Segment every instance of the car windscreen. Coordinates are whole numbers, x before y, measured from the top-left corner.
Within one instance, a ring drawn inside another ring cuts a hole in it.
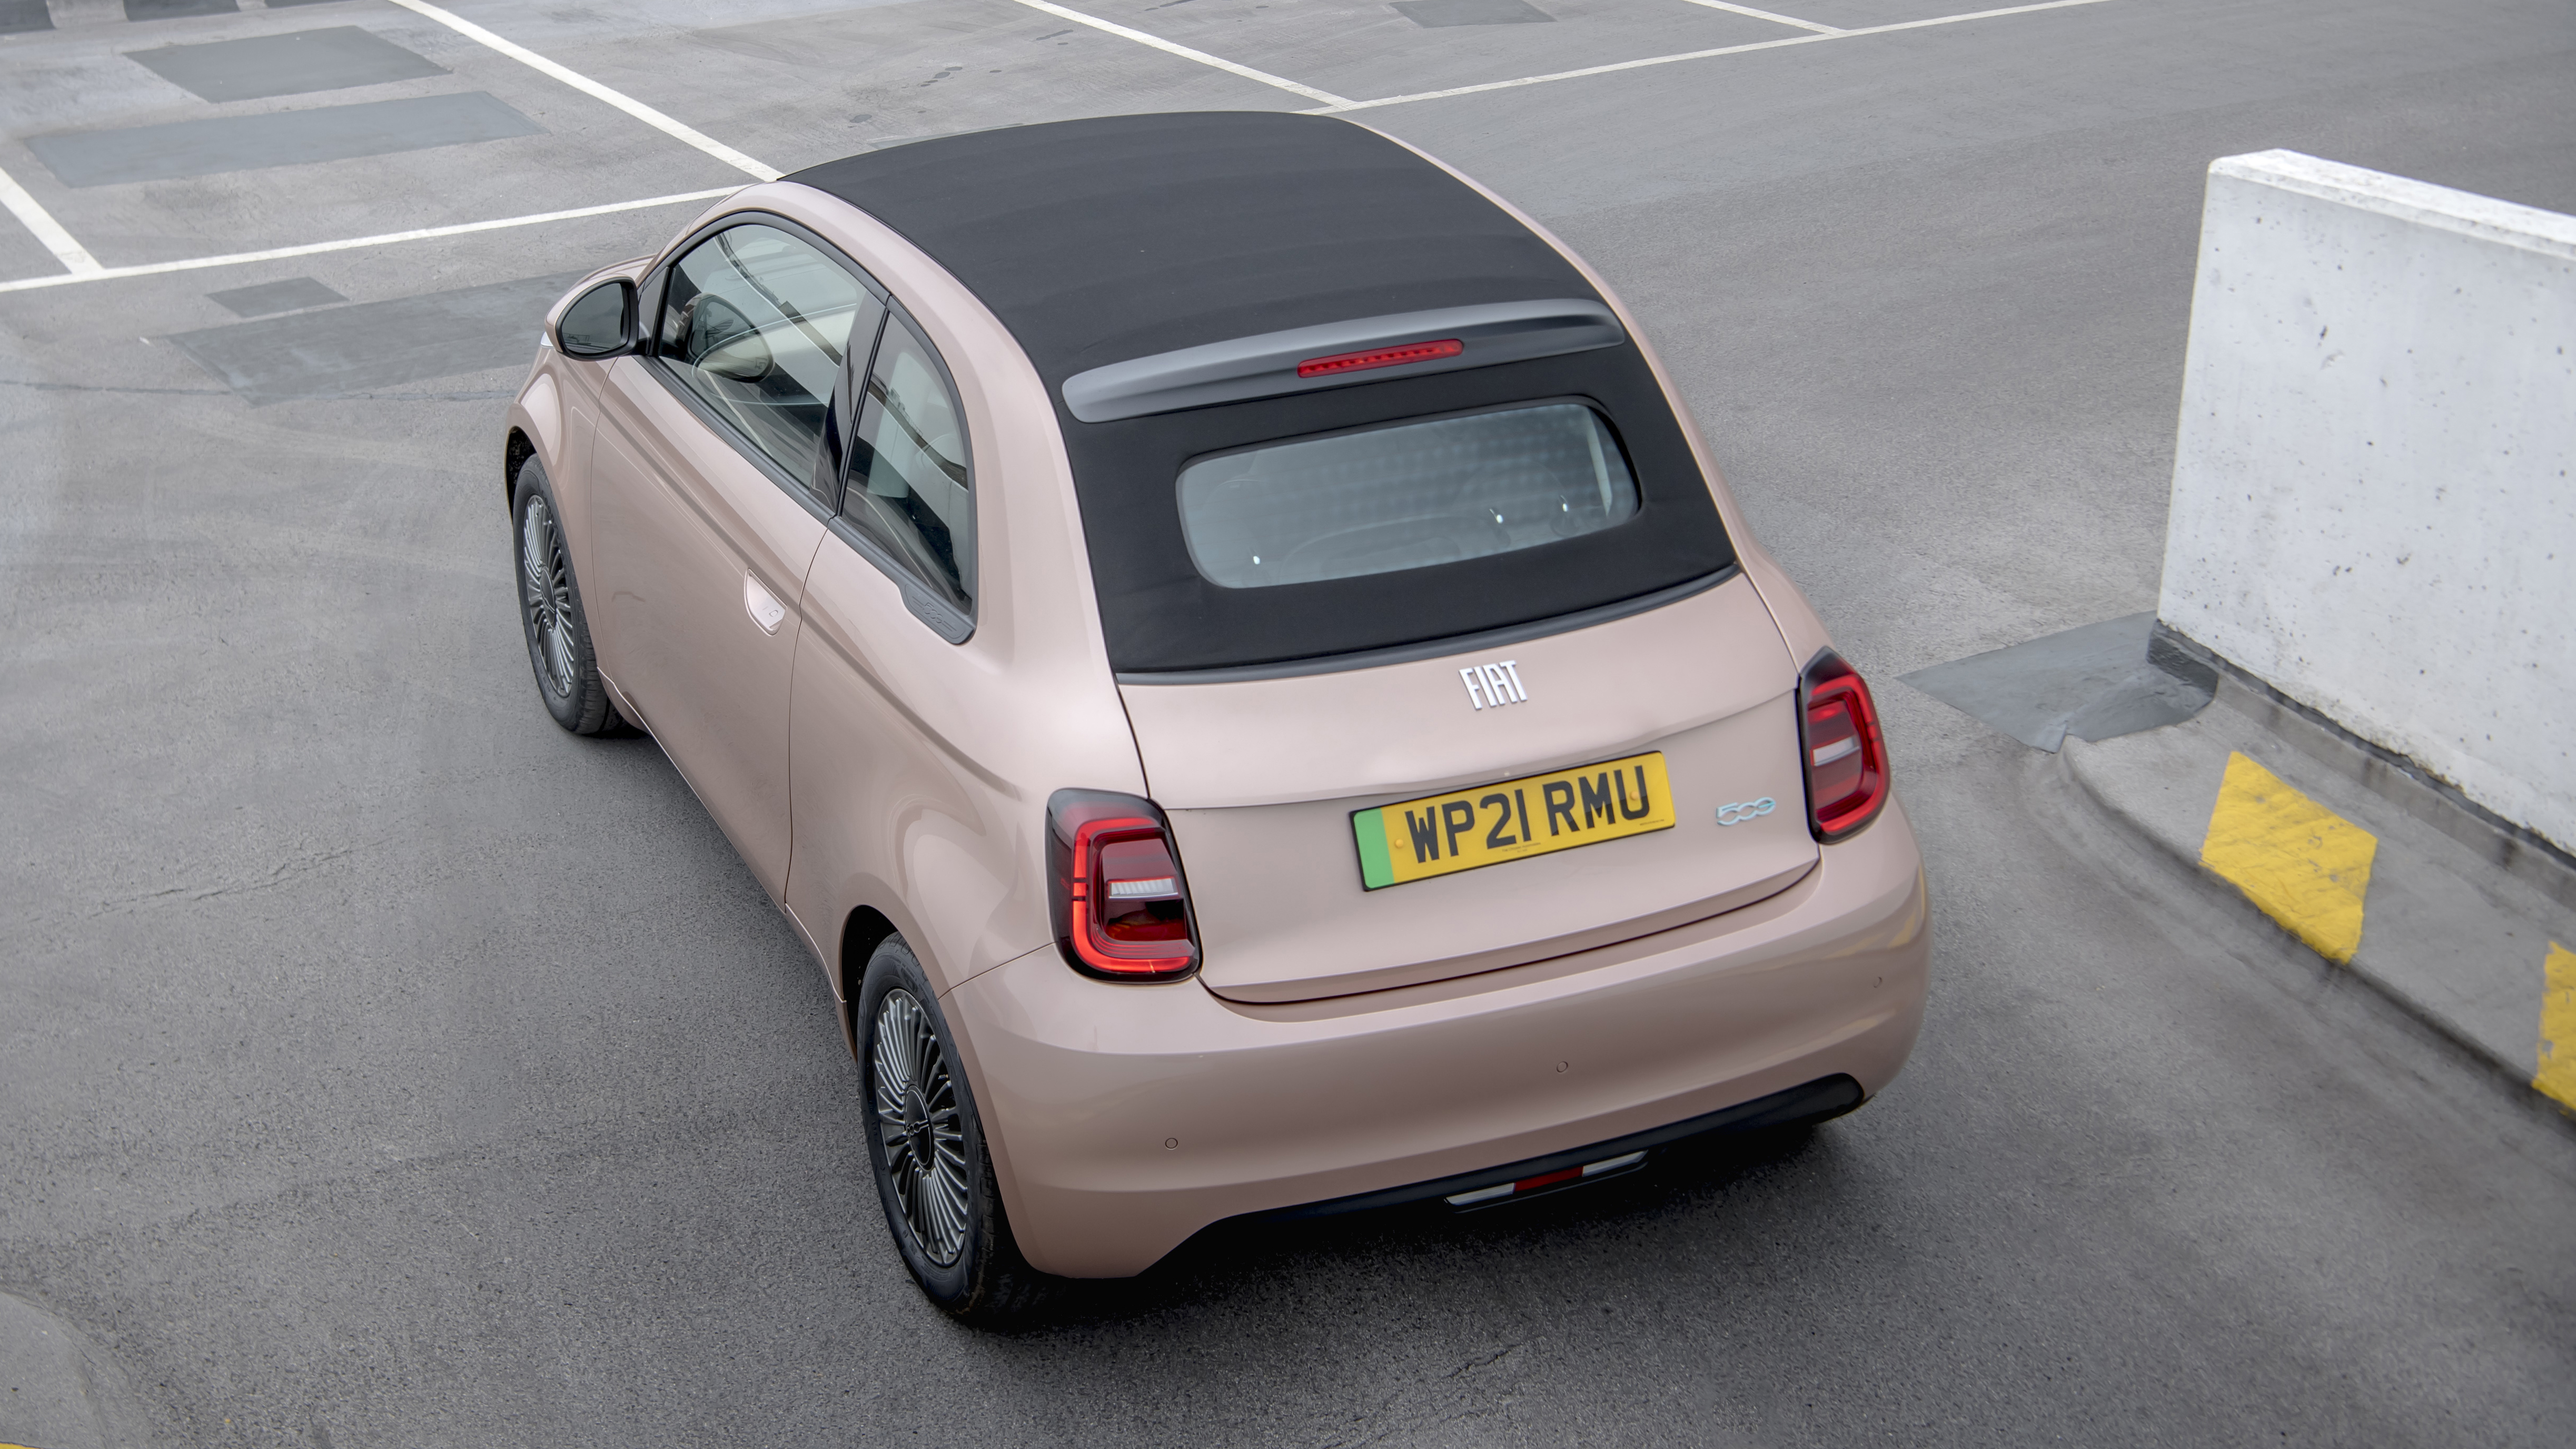
[[[1093,424],[1061,413],[1110,661],[1125,676],[1261,667],[1337,668],[1336,659],[1576,617],[1722,575],[1736,562],[1709,486],[1653,373],[1634,345]]]
[[[1200,573],[1225,588],[1260,588],[1400,571],[1520,550],[1610,527],[1635,515],[1637,489],[1616,439],[1598,414],[1580,402],[1555,402],[1403,423],[1329,436],[1266,444],[1193,462],[1181,471],[1179,508],[1185,538]]]

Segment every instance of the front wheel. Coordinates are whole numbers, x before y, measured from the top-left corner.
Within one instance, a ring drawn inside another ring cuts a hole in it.
[[[543,702],[560,727],[578,735],[615,735],[627,730],[600,677],[556,502],[542,467],[532,456],[519,468],[513,498],[520,612],[532,667]]]
[[[889,1229],[909,1270],[925,1294],[949,1315],[978,1326],[1002,1326],[1020,1319],[1039,1301],[1049,1280],[1023,1260],[1009,1228],[974,1100],[937,1001],[914,955],[900,937],[890,937],[874,951],[862,979],[856,1018],[870,1106],[869,1157]]]

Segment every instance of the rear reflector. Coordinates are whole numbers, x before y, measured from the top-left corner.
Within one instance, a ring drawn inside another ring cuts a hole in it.
[[[1514,1181],[1447,1196],[1444,1200],[1453,1207],[1477,1206],[1537,1192],[1567,1183],[1600,1177],[1640,1165],[1647,1154],[1641,1150],[1589,1164],[1557,1170]]]
[[[1088,974],[1122,980],[1169,980],[1188,975],[1198,966],[1198,950],[1185,887],[1162,812],[1147,799],[1107,792],[1062,789],[1051,797],[1048,810],[1050,897],[1059,949],[1069,964]]]
[[[1821,843],[1847,838],[1866,826],[1882,808],[1890,790],[1882,734],[1866,682],[1831,649],[1818,651],[1801,678],[1801,722],[1811,833]]]
[[[1300,360],[1295,371],[1299,378],[1310,378],[1457,357],[1464,351],[1461,339],[1444,339]]]

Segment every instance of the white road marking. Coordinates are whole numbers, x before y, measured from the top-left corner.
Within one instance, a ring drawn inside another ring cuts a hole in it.
[[[76,283],[236,265],[417,240],[460,235],[711,199],[731,194],[735,188],[720,188],[602,205],[240,253],[111,268],[102,266],[6,174],[0,171],[0,199],[70,270],[65,274],[0,282],[0,294]],[[1728,55],[2097,4],[2106,0],[2056,0],[1841,31],[1821,31],[1764,42],[1653,57],[1528,77],[1362,101],[1351,100],[1280,78],[1041,0],[1015,2],[1325,103],[1307,114],[1333,114],[1517,88]],[[420,0],[390,0],[438,21],[619,107],[765,181],[781,174],[638,103]],[[1762,12],[1746,11],[1793,24],[1807,24]]]
[[[389,0],[393,4],[415,12],[629,114],[679,140],[762,181],[775,180],[783,173],[690,127],[660,111],[424,0]]]
[[[729,187],[529,215],[416,229],[407,231],[230,254],[108,268],[91,261],[88,271],[0,282],[0,293],[40,289],[76,283],[230,266],[418,240],[462,235],[714,199],[730,195],[739,188]]]
[[[1233,74],[1318,101],[1329,110],[1340,110],[1364,104],[1202,52],[1142,31],[1136,30],[1043,0],[1015,0],[1019,4]],[[414,0],[393,0],[400,4],[412,4]]]
[[[0,201],[68,271],[72,278],[92,276],[103,272],[101,264],[22,187],[4,171],[0,171]]]
[[[1827,35],[1836,35],[1845,33],[1842,29],[1746,6],[1728,3],[1723,0],[1688,0],[1688,2],[1708,8],[1737,14]]]
[[[2105,0],[2047,0],[2043,2],[1835,32],[1798,35],[1775,40],[1646,58],[1566,71],[1316,108],[1307,114],[1336,114],[1511,89],[1684,62],[1786,47],[1821,43],[1992,18],[2105,3]]]

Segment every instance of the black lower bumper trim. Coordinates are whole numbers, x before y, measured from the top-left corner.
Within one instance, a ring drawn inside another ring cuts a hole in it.
[[[1302,1219],[1373,1210],[1455,1195],[1601,1161],[1703,1135],[1750,1132],[1827,1120],[1853,1110],[1866,1098],[1855,1079],[1837,1074],[1683,1121],[1578,1148],[1439,1179],[1248,1215],[1255,1220]]]

